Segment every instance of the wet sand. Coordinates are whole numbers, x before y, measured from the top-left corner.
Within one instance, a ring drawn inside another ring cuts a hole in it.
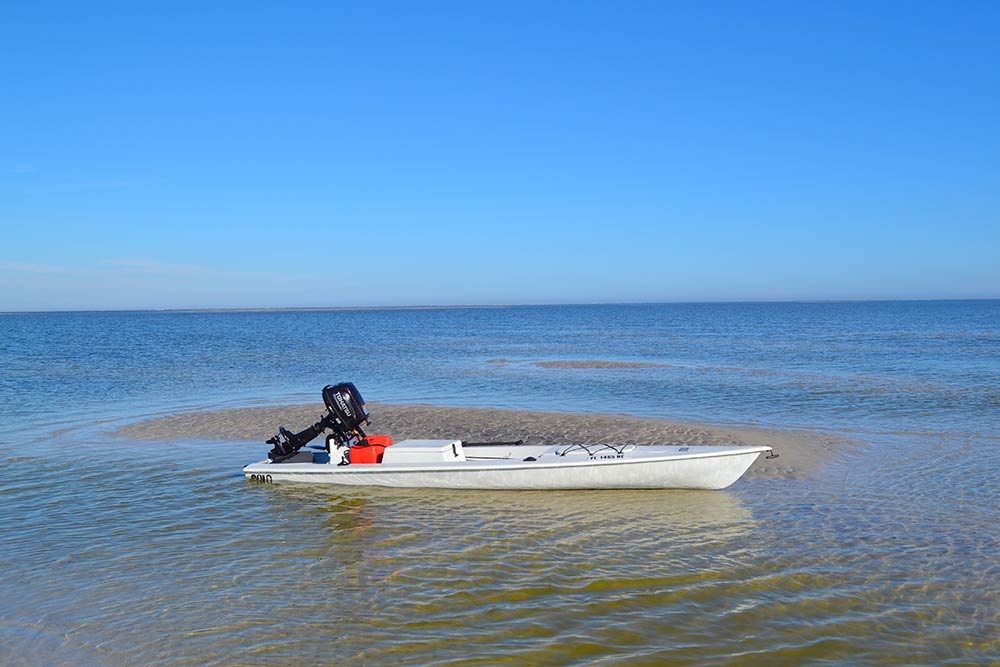
[[[825,433],[684,423],[658,419],[582,413],[564,413],[370,403],[369,408],[373,417],[368,433],[390,435],[397,441],[408,438],[458,438],[470,442],[522,440],[529,444],[608,443],[707,445],[767,445],[773,447],[779,458],[768,460],[760,457],[747,474],[750,479],[802,479],[811,477],[828,461],[856,447],[859,443]],[[214,441],[260,440],[262,458],[268,448],[262,441],[274,435],[280,425],[296,432],[315,422],[324,411],[320,404],[262,407],[194,412],[150,419],[120,427],[115,436],[137,440],[164,441],[195,439]]]

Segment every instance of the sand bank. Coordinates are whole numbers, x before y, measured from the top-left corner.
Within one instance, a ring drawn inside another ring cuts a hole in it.
[[[634,362],[591,360],[558,360],[554,361],[537,361],[527,362],[534,366],[542,368],[583,369],[634,369],[657,368],[674,368],[675,366],[668,364],[649,362]],[[497,364],[520,363],[527,363],[519,360],[499,358],[487,360],[487,363]]]
[[[604,361],[541,361],[533,363],[535,366],[545,368],[590,369],[610,369],[614,368],[627,369],[652,368],[668,368],[673,366],[666,364],[647,362],[626,362]]]
[[[822,433],[683,423],[656,419],[597,414],[563,413],[371,403],[372,425],[367,432],[392,435],[394,439],[454,437],[469,441],[523,440],[530,444],[611,443],[709,445],[770,445],[781,457],[772,460],[758,459],[747,475],[752,478],[806,479],[817,472],[824,463],[856,445],[853,441]],[[121,427],[114,435],[131,439],[165,441],[185,439],[224,440],[256,440],[261,442],[260,455],[268,450],[263,441],[274,434],[280,424],[296,432],[316,421],[323,411],[322,405],[260,407],[189,413],[151,419]]]

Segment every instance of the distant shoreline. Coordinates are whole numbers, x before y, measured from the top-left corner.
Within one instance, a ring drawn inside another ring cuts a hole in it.
[[[470,305],[444,306],[424,305],[422,306],[355,306],[333,307],[307,307],[211,308],[163,309],[123,309],[89,310],[0,311],[0,315],[46,314],[89,313],[157,313],[170,314],[205,313],[209,314],[222,313],[254,313],[309,312],[368,311],[393,311],[487,309],[501,309],[515,307],[511,305]]]
[[[965,298],[874,298],[759,300],[712,300],[556,303],[521,304],[420,305],[374,306],[338,306],[215,308],[119,308],[99,309],[0,311],[0,315],[87,313],[238,313],[324,312],[353,311],[403,311],[426,310],[466,310],[557,307],[616,306],[689,305],[712,305],[853,304],[988,302],[1000,301],[1000,297],[974,297]]]

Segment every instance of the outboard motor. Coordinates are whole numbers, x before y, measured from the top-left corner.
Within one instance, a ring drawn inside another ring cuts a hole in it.
[[[292,433],[280,426],[278,434],[265,442],[274,446],[268,453],[268,458],[273,462],[289,458],[327,429],[332,431],[331,439],[339,446],[366,437],[360,425],[369,423],[370,414],[366,408],[364,400],[353,383],[347,382],[334,385],[328,385],[322,390],[323,401],[329,411],[314,424],[298,433]]]
[[[346,442],[358,436],[362,438],[365,434],[361,429],[362,423],[369,423],[370,414],[366,407],[364,400],[353,383],[348,382],[333,386],[327,385],[322,392],[324,402],[332,419],[329,426],[338,442]]]

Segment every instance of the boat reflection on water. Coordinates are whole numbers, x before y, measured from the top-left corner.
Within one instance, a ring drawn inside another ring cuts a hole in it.
[[[428,489],[352,489],[349,493],[299,486],[270,490],[302,508],[302,520],[317,532],[310,548],[314,554],[319,542],[325,542],[328,557],[342,563],[364,561],[368,576],[404,568],[433,570],[446,560],[450,567],[483,567],[492,562],[539,562],[560,554],[576,566],[638,558],[650,564],[668,555],[678,557],[684,551],[726,553],[726,542],[738,551],[742,541],[757,525],[749,509],[733,494],[715,491],[476,491],[462,492]]]
[[[649,537],[719,541],[740,535],[752,528],[752,516],[742,501],[731,493],[693,490],[465,491],[426,489],[359,488],[348,491],[297,486],[275,489],[301,501],[304,509],[320,524],[331,530],[385,530],[400,523],[416,530],[462,528],[463,537],[470,532],[488,532],[501,528],[516,532],[541,531],[605,537]]]
[[[435,490],[353,489],[347,493],[312,486],[260,489],[285,511],[297,506],[303,526],[310,526],[311,539],[288,543],[288,558],[304,567],[306,577],[281,577],[286,597],[308,603],[312,613],[340,618],[335,652],[344,660],[363,658],[373,664],[392,664],[398,657],[392,652],[407,646],[414,661],[456,658],[454,642],[459,639],[474,652],[500,659],[503,646],[521,643],[531,652],[558,626],[590,627],[602,636],[630,615],[638,619],[696,613],[699,606],[719,597],[720,582],[738,579],[736,573],[759,559],[753,536],[757,523],[743,501],[729,492],[687,491],[459,492]],[[543,663],[555,656],[537,655]]]

